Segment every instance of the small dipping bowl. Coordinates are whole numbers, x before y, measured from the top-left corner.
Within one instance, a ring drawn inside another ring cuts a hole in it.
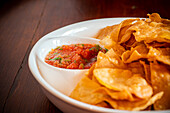
[[[50,51],[58,46],[74,44],[99,44],[99,40],[97,39],[85,37],[75,37],[63,36],[61,37],[55,37],[46,39],[41,42],[42,43],[38,45],[36,49],[36,56],[38,69],[44,79],[53,87],[57,90],[61,92],[66,95],[70,95],[70,94],[80,80],[85,74],[85,72],[89,69],[67,69],[56,67],[53,66],[48,64],[44,61],[46,56],[48,53]]]

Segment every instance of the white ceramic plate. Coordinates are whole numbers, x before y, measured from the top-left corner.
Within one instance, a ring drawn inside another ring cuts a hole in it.
[[[71,113],[69,112],[80,113],[92,113],[101,112],[106,113],[110,112],[115,113],[120,113],[125,112],[127,113],[131,111],[128,111],[116,110],[112,109],[104,108],[86,104],[73,99],[67,96],[69,92],[62,92],[61,90],[49,83],[49,81],[45,78],[40,70],[41,67],[39,66],[38,61],[39,63],[37,56],[37,50],[43,42],[43,41],[51,38],[55,38],[56,40],[56,37],[64,36],[81,37],[92,37],[102,28],[116,24],[118,24],[122,21],[129,18],[108,18],[106,19],[101,19],[86,21],[78,23],[72,24],[54,31],[48,34],[43,37],[35,44],[30,53],[29,58],[29,67],[33,75],[40,85],[41,85],[44,92],[51,102],[60,109],[64,112]],[[146,112],[153,112],[155,113],[166,112],[168,113],[170,111],[139,111],[143,113]],[[59,72],[62,73],[62,71]]]

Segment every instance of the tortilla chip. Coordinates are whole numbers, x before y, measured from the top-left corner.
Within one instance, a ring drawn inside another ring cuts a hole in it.
[[[142,58],[146,58],[147,54],[148,54],[148,50],[145,44],[141,43],[140,44],[135,47],[136,48],[131,48],[131,50],[128,50],[122,54],[122,61],[125,63],[132,63],[130,62],[135,61]]]
[[[115,47],[113,46],[121,40],[123,34],[126,36],[123,36],[124,37],[123,40],[128,40],[129,37],[130,39],[131,32],[129,32],[129,35],[125,35],[124,33],[132,23],[133,22],[137,20],[140,20],[138,19],[127,19],[123,21],[119,24],[114,26],[114,29],[113,27],[111,34],[110,31],[108,35],[103,35],[107,32],[106,31],[104,32],[102,31],[98,34],[106,36],[104,37],[106,38],[102,38],[101,44],[105,46],[105,48],[109,49],[113,47]],[[108,29],[107,27],[105,30]],[[110,26],[109,28],[111,28]]]
[[[102,86],[100,86],[100,85],[95,82],[91,80],[87,77],[85,77],[87,76],[83,77],[79,83],[78,83],[76,87],[70,95],[71,98],[84,102],[90,104],[96,104],[102,102],[105,95],[98,93],[92,93],[93,91],[94,90]]]
[[[106,37],[101,40],[100,39],[100,44],[104,46],[105,48],[109,49],[113,47],[116,43],[112,40],[110,36],[106,36]]]
[[[127,65],[127,69],[128,69],[134,74],[139,74],[143,76],[141,77],[145,77],[143,75],[145,74],[144,69],[140,62],[133,62],[128,64]]]
[[[150,15],[151,14],[147,14],[149,17],[151,21],[156,22],[161,22],[162,19],[161,18],[159,14],[157,13],[153,13]]]
[[[94,78],[93,77],[93,71],[95,68],[96,63],[91,66],[91,68],[84,74],[90,79]]]
[[[133,34],[131,34],[131,36],[127,41],[122,43],[121,41],[120,43],[125,49],[126,50],[130,50],[132,46],[133,47],[136,47],[136,45],[138,42],[137,43]]]
[[[150,15],[151,14],[147,14],[149,17],[150,21],[156,22],[160,23],[160,22],[164,24],[170,24],[170,20],[161,18],[159,14],[157,13],[153,13]]]
[[[140,77],[142,76],[138,74],[134,74],[134,76],[131,71],[123,69],[117,69],[107,68],[104,68],[100,69],[94,69],[94,71],[93,73],[96,78],[99,82],[101,84],[110,89],[118,91],[122,91],[126,90],[138,97],[141,98],[147,98],[151,96],[152,94],[152,89],[150,85],[148,84],[147,83],[144,78]]]
[[[145,73],[144,75],[146,76],[144,76],[146,80],[150,85],[151,83],[151,78],[150,65],[145,63],[144,61],[140,61],[140,63],[143,65]]]
[[[105,87],[101,87],[97,89],[93,92],[96,93],[97,92],[102,93],[106,95],[109,95],[112,99],[119,100],[123,100],[136,101],[140,99],[138,98],[133,96],[132,94],[125,90],[123,91],[117,91],[109,89]]]
[[[106,98],[105,101],[107,101],[113,108],[122,110],[126,110],[137,111],[145,109],[149,106],[151,105],[162,97],[163,93],[164,92],[160,92],[156,94],[148,99],[141,100],[132,102],[130,101],[123,101],[119,100],[119,101],[111,99],[112,98]]]
[[[170,48],[170,44],[165,42],[158,42],[154,41],[150,43],[145,43],[149,49],[149,47],[158,48],[168,48],[166,47]]]
[[[162,64],[155,63],[151,63],[150,65],[151,69],[151,81],[154,93],[155,94],[161,91],[165,92],[164,93],[163,97],[159,100],[154,103],[154,109],[157,110],[161,110],[170,109],[170,97],[169,99],[170,91],[170,67],[166,65]]]
[[[98,32],[96,36],[93,36],[98,39],[102,39],[108,36],[111,36],[109,35],[113,32],[111,31],[115,31],[113,30],[119,25],[115,25],[111,26],[108,26],[102,29]]]
[[[108,56],[101,52],[99,52],[97,57],[97,61],[95,65],[96,65],[95,68],[101,68],[105,67],[110,68],[114,68],[115,67],[114,63],[111,62],[108,58]],[[115,63],[117,63],[116,61]]]
[[[170,65],[170,48],[156,48],[150,47],[150,49],[148,55],[147,54],[148,60],[152,61],[156,60],[165,63],[163,64],[167,64]]]
[[[114,64],[116,67],[119,67],[122,68],[127,66],[122,62],[121,57],[119,57],[113,49],[111,49],[105,54],[107,58],[108,58],[110,62]]]
[[[137,42],[146,41],[144,42],[150,43],[154,41],[161,42],[166,42],[170,43],[170,33],[169,29],[170,29],[168,25],[168,27],[166,26],[161,26],[163,25],[155,22],[148,23],[143,21],[139,21],[135,23],[137,25],[132,26],[131,29],[137,31],[132,34],[134,35]]]
[[[111,104],[106,103],[108,102],[103,101],[94,105],[96,105],[96,106],[108,108],[113,108],[109,105]]]

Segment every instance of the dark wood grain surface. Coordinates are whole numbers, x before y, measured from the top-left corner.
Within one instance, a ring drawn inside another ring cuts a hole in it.
[[[170,9],[168,0],[2,0],[0,3],[0,113],[63,113],[59,109],[52,104],[42,92],[39,85],[33,77],[28,67],[28,57],[31,50],[34,44],[44,35],[52,31],[64,26],[77,22],[93,19],[105,18],[118,17],[146,17],[146,14],[156,12],[160,14],[164,18],[170,18]]]

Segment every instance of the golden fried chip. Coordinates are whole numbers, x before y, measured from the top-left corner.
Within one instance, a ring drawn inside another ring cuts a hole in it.
[[[133,62],[128,64],[127,65],[127,69],[128,69],[134,74],[139,74],[143,76],[141,77],[145,77],[143,75],[145,74],[144,69],[140,62]]]
[[[122,61],[125,63],[132,63],[130,62],[135,61],[142,58],[146,58],[147,54],[148,54],[148,50],[145,44],[141,43],[140,44],[135,47],[136,48],[131,48],[131,50],[128,50],[122,54]]]
[[[101,40],[100,39],[100,44],[104,46],[105,48],[109,49],[113,47],[113,46],[117,44],[112,40],[110,36],[106,36],[106,37]]]
[[[108,36],[104,38],[105,39],[100,40],[100,44],[104,46],[105,48],[110,49],[112,48],[116,53],[116,54],[120,56],[124,53],[122,52],[126,52],[125,51],[124,47],[120,45],[115,42]]]
[[[144,42],[150,43],[154,41],[161,42],[166,42],[170,43],[170,29],[169,31],[170,27],[168,26],[164,26],[160,23],[153,22],[149,23],[148,23],[144,21],[139,21],[135,23],[134,26],[131,27],[131,29],[137,31],[132,34],[134,35],[137,42],[146,41]]]
[[[151,14],[147,14],[149,17],[151,21],[156,22],[161,22],[162,19],[161,18],[159,14],[157,13],[153,13],[150,15]]]
[[[133,22],[137,20],[140,20],[138,19],[127,19],[123,21],[118,25],[114,26],[114,28],[111,33],[108,34],[110,35],[108,35],[103,38],[102,39],[100,42],[103,46],[104,44],[104,47],[108,49],[112,48],[117,45],[118,47],[117,43],[121,40],[121,36],[118,35],[122,35],[125,29],[122,28],[126,28],[126,30],[128,25],[129,27],[132,23]],[[129,38],[130,34],[127,36],[128,35],[124,36],[124,39],[130,38],[130,36]],[[116,50],[116,49],[117,48],[113,49]],[[119,46],[121,47],[120,44]],[[122,33],[121,31],[122,29]],[[101,33],[102,35],[102,32]],[[122,50],[123,52],[123,49]]]
[[[111,108],[110,104],[109,104],[104,101],[101,102],[94,105],[101,107],[110,108]]]
[[[149,49],[149,47],[158,48],[168,48],[166,47],[170,48],[170,44],[165,42],[162,43],[154,41],[155,42],[147,43],[146,44]]]
[[[102,39],[106,37],[107,36],[111,36],[109,35],[113,32],[111,31],[115,31],[113,30],[119,25],[115,25],[111,26],[108,26],[100,30],[96,36],[93,36],[98,39]]]
[[[95,65],[95,68],[103,68],[104,67],[113,68],[116,66],[108,59],[107,55],[103,54],[105,53],[99,52],[97,57],[97,61]]]
[[[95,64],[91,66],[91,68],[84,74],[90,79],[94,78],[93,77],[93,71],[95,68],[96,62]]]
[[[132,25],[128,25],[123,27],[120,29],[119,37],[117,38],[119,39],[118,42],[121,42],[121,40],[126,40],[127,41],[130,37],[131,33],[132,34],[131,32],[129,36],[129,32],[126,32],[130,30],[128,30],[131,26]],[[124,39],[121,38],[125,37],[124,38]]]
[[[142,76],[138,74],[134,74],[134,76],[131,71],[123,69],[104,68],[100,69],[94,69],[94,71],[93,73],[96,78],[99,82],[101,84],[110,89],[112,89],[118,91],[122,91],[126,90],[138,97],[141,98],[147,98],[151,96],[152,94],[152,89],[150,85],[148,84],[147,83],[144,78],[140,77]]]
[[[166,65],[162,64],[152,63],[150,64],[151,70],[151,81],[154,93],[155,94],[161,91],[165,92],[164,93],[163,97],[159,100],[155,102],[154,107],[155,110],[161,110],[170,109],[170,96],[169,98],[170,92],[170,67]]]
[[[109,68],[122,67],[122,68],[126,66],[125,65],[120,58],[113,50],[114,49],[111,49],[105,54],[101,52],[99,52],[97,57],[97,61],[95,65],[95,68],[101,68],[105,67]]]
[[[112,32],[110,38],[111,36],[111,38],[114,42],[118,42],[120,40],[122,39],[118,39],[122,37],[119,37],[119,36],[121,28],[125,28],[123,27],[131,25],[134,21],[139,20],[140,19],[127,19],[123,21],[117,26],[118,27],[114,29],[116,30]]]
[[[115,65],[115,67],[121,67],[121,68],[125,67],[125,64],[122,62],[121,57],[119,57],[113,49],[111,49],[105,54],[106,56],[109,60],[109,61]]]
[[[140,63],[143,65],[145,73],[144,75],[146,76],[144,76],[147,82],[151,84],[151,78],[150,65],[145,63],[144,61],[140,61]]]
[[[87,77],[85,77],[87,76],[83,77],[79,83],[78,83],[76,87],[71,94],[70,97],[77,100],[90,104],[96,104],[102,102],[105,95],[98,93],[92,93],[94,90],[102,86],[100,86],[100,85],[95,82],[91,80]]]
[[[134,35],[130,35],[132,36],[125,42],[120,42],[120,43],[125,49],[126,50],[130,50],[132,46],[133,47],[137,47],[136,46],[138,42],[136,42]],[[123,37],[122,38],[123,40]]]
[[[151,97],[147,99],[136,101],[133,102],[129,101],[114,100],[110,98],[106,98],[105,101],[107,101],[113,108],[117,109],[126,110],[137,111],[146,109],[147,107],[151,105],[162,97],[163,93],[164,92],[160,92]]]
[[[104,95],[109,95],[112,99],[119,100],[123,100],[136,101],[140,99],[138,98],[133,96],[132,94],[125,90],[123,91],[117,91],[109,89],[105,87],[101,87],[99,88],[95,90],[94,89],[94,93],[98,92],[99,93],[106,94]]]
[[[150,47],[150,49],[148,55],[147,54],[148,60],[152,61],[157,60],[166,64],[170,65],[170,48],[156,48]]]
[[[150,21],[155,22],[161,23],[160,22],[166,25],[169,24],[170,24],[170,20],[161,18],[159,14],[157,13],[153,13],[150,15],[151,14],[147,14],[149,17]]]
[[[131,71],[127,70],[120,69],[106,68],[103,68],[99,69],[94,69],[93,73],[97,80],[103,85],[110,89],[116,90],[117,91],[121,91],[126,90],[127,87],[124,84],[125,81],[131,77],[132,77],[132,75]]]

